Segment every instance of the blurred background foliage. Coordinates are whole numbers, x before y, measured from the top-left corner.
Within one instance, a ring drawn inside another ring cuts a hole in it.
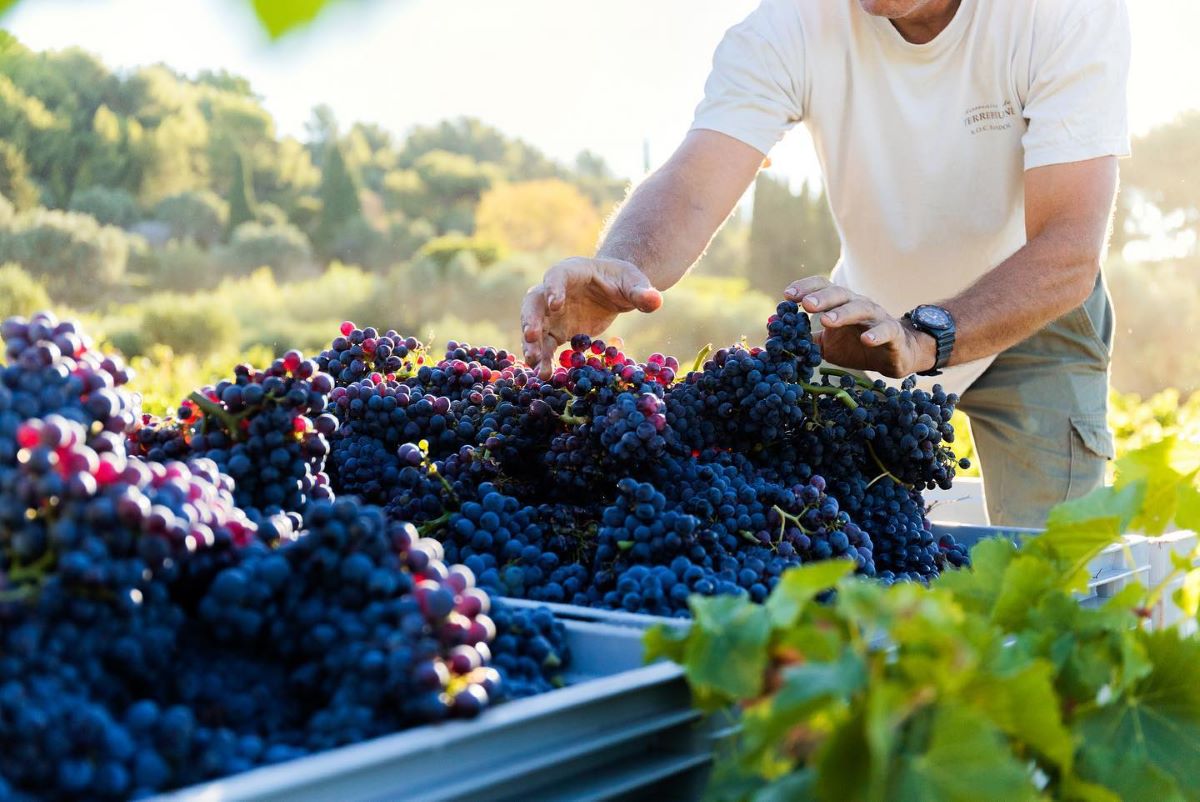
[[[310,352],[328,343],[342,319],[400,330],[431,342],[449,339],[516,348],[520,298],[555,259],[592,250],[605,222],[631,185],[588,150],[565,164],[475,118],[461,117],[396,134],[368,122],[340,121],[327,106],[314,107],[303,137],[283,136],[246,80],[218,69],[185,76],[163,65],[115,71],[81,49],[37,52],[0,31],[0,316],[51,306],[86,319],[102,336],[136,361],[151,405],[170,406],[191,386],[226,373],[232,364],[298,347]],[[1134,157],[1122,163],[1122,190],[1107,272],[1119,323],[1111,373],[1118,393],[1154,397],[1145,407],[1125,399],[1114,404],[1114,426],[1121,437],[1134,439],[1149,426],[1195,433],[1200,403],[1191,391],[1200,386],[1200,256],[1195,243],[1200,220],[1200,112],[1189,112],[1137,139]],[[781,288],[798,276],[829,271],[838,257],[838,235],[819,186],[793,187],[767,169],[757,179],[753,194],[716,235],[706,254],[655,315],[624,316],[613,332],[634,355],[667,349],[686,363],[706,344],[758,339]],[[258,2],[254,5],[273,34],[317,13],[321,2]],[[1171,258],[1145,259],[1147,241],[1172,240]]]

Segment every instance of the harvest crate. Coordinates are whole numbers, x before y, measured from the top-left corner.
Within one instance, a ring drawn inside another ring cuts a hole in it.
[[[247,800],[262,802],[449,802],[460,800],[575,802],[645,798],[692,799],[700,796],[711,759],[709,727],[691,707],[690,693],[680,667],[670,661],[644,665],[640,630],[581,620],[566,621],[571,659],[565,688],[492,708],[476,719],[414,728],[400,733],[162,796],[159,800],[203,802]]]
[[[1197,546],[1198,540],[1196,532],[1184,530],[1170,533],[1150,539],[1148,544],[1150,567],[1150,587],[1156,587],[1175,571],[1171,555],[1187,556],[1193,553]],[[1177,625],[1182,634],[1190,635],[1196,632],[1198,623],[1194,620],[1185,620],[1183,612],[1173,600],[1173,595],[1183,582],[1183,576],[1177,576],[1164,587],[1159,599],[1151,610],[1151,626],[1156,629]]]

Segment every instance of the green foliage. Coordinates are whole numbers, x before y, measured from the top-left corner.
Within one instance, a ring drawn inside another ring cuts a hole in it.
[[[504,245],[494,240],[467,236],[460,234],[448,234],[430,240],[424,244],[418,252],[418,258],[428,259],[440,267],[445,268],[462,253],[469,253],[481,267],[490,266],[505,256]]]
[[[140,317],[139,333],[145,345],[158,344],[165,345],[176,353],[193,355],[202,358],[235,350],[239,343],[238,320],[228,308],[214,299],[200,302],[196,297],[164,293],[148,297],[139,307]],[[145,349],[137,349],[138,354]]]
[[[150,251],[143,264],[137,265],[153,288],[180,292],[208,289],[215,287],[224,278],[214,255],[190,239],[171,240],[165,247]]]
[[[1171,516],[1184,526],[1200,523],[1199,445],[1169,440],[1126,455],[1119,463],[1117,485],[1055,510],[1046,533],[1025,540],[1019,549],[1005,539],[984,540],[972,550],[972,568],[945,574],[928,587],[908,583],[886,587],[848,574],[850,566],[816,565],[788,571],[762,607],[744,599],[693,598],[693,624],[686,630],[658,628],[646,634],[647,659],[666,657],[683,663],[697,703],[711,712],[740,706],[742,727],[716,768],[708,796],[715,800],[1035,800],[1196,799],[1200,780],[1200,686],[1193,679],[1200,656],[1200,639],[1173,629],[1151,633],[1141,626],[1141,612],[1160,591],[1133,584],[1098,606],[1081,607],[1075,594],[1087,584],[1086,564],[1117,539],[1124,521],[1158,532]],[[1200,587],[1200,571],[1183,559],[1184,587]],[[1194,617],[1200,594],[1176,596]],[[833,601],[818,604],[818,596],[833,587]]]
[[[17,262],[32,274],[41,279],[54,299],[72,304],[94,303],[100,295],[119,281],[125,271],[129,247],[127,238],[121,230],[110,226],[102,226],[91,216],[76,213],[37,209],[18,215],[6,229],[0,231],[0,261]]]
[[[22,152],[11,142],[0,140],[0,196],[5,196],[18,210],[26,210],[37,205],[39,198],[38,190],[29,177],[29,169]]]
[[[138,218],[139,210],[135,199],[127,190],[96,185],[74,192],[70,202],[69,210],[90,215],[102,224],[125,228],[131,226]]]
[[[776,298],[790,282],[811,275],[827,275],[835,265],[840,252],[840,242],[823,192],[813,191],[807,183],[799,194],[793,194],[786,182],[776,179],[765,173],[760,173],[755,184],[753,214],[749,239],[749,278],[756,288]]]
[[[239,149],[234,149],[233,154],[232,183],[229,199],[228,228],[231,233],[244,223],[250,222],[256,219],[255,207],[256,203],[253,190],[253,181],[250,174],[250,168]]]
[[[43,286],[15,263],[0,264],[0,320],[15,315],[28,316],[40,310],[51,308],[50,299]]]
[[[335,238],[345,225],[361,213],[358,182],[348,168],[341,147],[335,138],[327,146],[323,167],[322,180],[318,195],[322,205],[319,221],[314,237],[321,247],[332,247]]]
[[[271,226],[288,224],[289,220],[285,211],[276,204],[263,202],[256,205],[255,210],[255,221],[265,226]]]
[[[222,261],[228,271],[235,274],[246,274],[260,267],[270,267],[275,275],[282,279],[298,277],[310,273],[314,265],[312,247],[303,232],[291,225],[265,227],[256,222],[247,222],[238,227],[233,233],[227,246],[222,253]]]
[[[203,246],[211,246],[222,240],[229,216],[228,204],[210,190],[182,192],[163,199],[155,206],[154,217],[169,226],[173,238],[191,240]]]

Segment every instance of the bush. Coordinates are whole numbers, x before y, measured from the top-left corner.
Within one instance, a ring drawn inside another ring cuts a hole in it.
[[[14,219],[16,212],[14,206],[3,194],[0,194],[0,226],[7,226]]]
[[[254,212],[255,216],[255,221],[266,227],[281,225],[285,225],[289,223],[287,215],[282,208],[275,204],[267,202],[263,202],[256,205]]]
[[[270,267],[277,279],[287,280],[311,273],[314,263],[311,244],[303,232],[291,225],[265,227],[255,222],[241,224],[234,232],[228,246],[224,251],[222,260],[228,271],[239,274],[247,274],[260,267]]]
[[[35,207],[38,203],[40,193],[30,177],[30,171],[22,151],[13,144],[5,140],[0,140],[0,194],[6,197],[18,210],[25,210]]]
[[[355,215],[336,227],[327,245],[327,257],[349,264],[356,264],[373,270],[384,269],[390,260],[390,251],[387,237],[375,228],[361,215]]]
[[[167,345],[175,353],[205,357],[233,350],[239,342],[240,332],[238,322],[232,311],[217,298],[194,295],[160,294],[149,297],[141,306],[141,334],[144,343]]]
[[[33,275],[41,279],[52,297],[59,301],[74,304],[95,303],[97,296],[120,280],[127,266],[129,244],[124,232],[114,227],[102,226],[92,216],[76,213],[42,209],[36,209],[18,215],[7,229],[0,231],[0,260],[17,262]]]
[[[128,192],[122,189],[99,186],[92,186],[73,193],[69,206],[71,210],[90,215],[102,224],[126,228],[132,225],[138,218],[138,208],[134,197]]]
[[[176,291],[191,291],[215,287],[223,277],[214,255],[191,240],[173,240],[164,247],[152,252],[152,260],[144,272],[153,288]]]
[[[16,264],[11,263],[0,265],[0,320],[17,315],[28,316],[38,311],[48,309],[52,303],[43,286]]]
[[[479,237],[470,237],[460,234],[448,234],[433,239],[425,243],[418,252],[418,258],[428,259],[442,267],[447,267],[459,253],[465,251],[470,252],[482,267],[488,267],[503,258],[506,254],[505,247],[500,243],[493,240]]]
[[[225,231],[229,213],[228,204],[214,193],[209,191],[189,191],[170,196],[159,202],[155,209],[155,218],[170,225],[172,238],[190,239],[208,248],[221,241]]]

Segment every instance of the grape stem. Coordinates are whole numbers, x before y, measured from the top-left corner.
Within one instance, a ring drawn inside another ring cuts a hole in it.
[[[806,535],[811,535],[814,533],[805,527],[801,522],[798,516],[789,513],[784,510],[778,505],[774,505],[773,509],[778,512],[781,517],[780,532],[780,538],[782,541],[786,523],[790,522]]]
[[[703,364],[711,353],[713,349],[712,343],[708,343],[698,352],[693,364],[691,372],[694,373],[698,373],[703,368]]]
[[[56,558],[53,551],[47,550],[44,554],[28,565],[14,565],[8,572],[8,578],[15,582],[23,582],[31,580],[39,581],[44,577],[45,571],[52,566]]]
[[[853,379],[856,385],[863,389],[874,390],[875,388],[874,384],[867,379],[845,370],[836,368],[820,367],[819,372],[824,376],[849,377]]]
[[[229,413],[219,404],[198,391],[194,391],[187,397],[207,416],[219,420],[229,432],[231,439],[237,441],[241,439],[240,423],[257,409],[247,409],[240,413],[236,414]]]
[[[913,486],[904,482],[890,472],[879,457],[872,444],[869,440],[865,440],[867,449],[875,463],[882,473],[873,480],[868,486],[869,487],[885,475],[900,485],[911,490]]]
[[[418,528],[418,533],[425,536],[434,531],[439,527],[449,522],[452,513],[446,512],[437,518],[426,522]]]
[[[830,386],[813,384],[801,382],[800,386],[812,395],[831,395],[835,397],[852,410],[859,406],[849,394],[846,390]]]

